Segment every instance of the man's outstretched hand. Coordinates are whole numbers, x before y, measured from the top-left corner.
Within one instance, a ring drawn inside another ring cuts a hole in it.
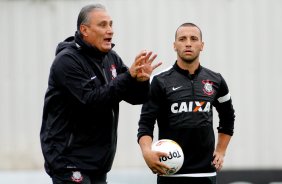
[[[136,57],[134,62],[132,65],[129,69],[130,75],[138,81],[145,81],[149,80],[152,73],[154,69],[155,69],[163,63],[160,62],[154,65],[152,65],[153,62],[157,56],[157,54],[153,54],[153,52],[151,51],[141,51]]]

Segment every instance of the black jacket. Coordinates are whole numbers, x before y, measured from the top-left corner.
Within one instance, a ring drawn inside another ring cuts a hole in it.
[[[142,110],[141,117],[139,122],[138,139],[144,135],[153,136],[154,125],[156,119],[159,127],[159,139],[171,139],[179,143],[183,150],[184,154],[184,164],[177,174],[202,173],[215,172],[215,169],[211,163],[213,159],[213,155],[215,144],[215,140],[213,128],[213,115],[212,106],[217,109],[219,116],[219,122],[218,131],[229,135],[233,135],[234,123],[235,116],[228,88],[225,81],[221,75],[201,66],[198,69],[194,75],[190,75],[189,72],[180,68],[176,64],[171,68],[154,77],[151,84],[150,97],[149,101],[143,105]]]
[[[45,161],[45,166],[47,173],[51,175],[55,171],[68,168],[73,169],[89,171],[103,174],[108,172],[111,168],[116,150],[117,136],[117,129],[119,109],[119,102],[124,100],[132,104],[140,104],[147,100],[149,87],[149,82],[138,82],[130,76],[128,69],[124,64],[120,57],[112,50],[107,53],[102,53],[95,48],[87,44],[76,33],[75,37],[70,37],[58,45],[55,59],[51,67],[48,85],[48,89],[45,96],[42,125],[40,135],[42,150]]]

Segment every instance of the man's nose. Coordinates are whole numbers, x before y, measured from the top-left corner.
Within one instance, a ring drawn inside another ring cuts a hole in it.
[[[110,26],[108,26],[106,33],[109,34],[113,34],[114,32],[112,27]]]
[[[187,39],[185,43],[186,48],[187,47],[191,47],[191,40]]]

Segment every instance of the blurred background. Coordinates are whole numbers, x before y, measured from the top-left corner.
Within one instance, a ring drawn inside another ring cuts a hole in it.
[[[282,133],[281,108],[282,74],[281,46],[282,40],[282,1],[278,0],[144,0],[91,0],[0,0],[0,23],[1,27],[0,36],[0,87],[0,177],[12,184],[14,180],[20,179],[22,183],[30,183],[30,178],[35,183],[52,183],[43,170],[43,160],[39,140],[43,103],[50,67],[54,58],[55,49],[58,43],[75,32],[78,13],[83,6],[92,3],[100,3],[105,5],[113,20],[115,49],[127,65],[131,65],[137,53],[143,49],[151,50],[158,54],[157,61],[162,61],[163,65],[157,69],[156,74],[175,63],[176,55],[173,49],[173,44],[175,31],[179,25],[185,22],[193,22],[202,29],[205,46],[200,59],[202,65],[221,73],[227,82],[231,93],[236,113],[235,132],[225,158],[225,165],[223,171],[247,171],[252,170],[277,171],[278,175],[282,175]],[[120,112],[118,148],[113,168],[109,177],[112,184],[139,182],[143,184],[154,183],[155,177],[147,168],[138,145],[136,135],[141,106],[132,106],[122,102]],[[126,176],[142,176],[141,181],[131,180]],[[215,111],[214,128],[218,126],[218,119]]]

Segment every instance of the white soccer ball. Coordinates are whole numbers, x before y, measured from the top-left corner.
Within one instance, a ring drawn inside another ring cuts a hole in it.
[[[179,144],[172,140],[168,139],[162,139],[157,141],[152,144],[152,149],[153,151],[157,151],[164,152],[168,154],[168,156],[166,156],[160,157],[160,161],[167,165],[167,166],[171,168],[170,170],[166,170],[166,174],[168,175],[172,175],[179,171],[183,164],[184,160],[184,155],[182,149],[179,145]]]

